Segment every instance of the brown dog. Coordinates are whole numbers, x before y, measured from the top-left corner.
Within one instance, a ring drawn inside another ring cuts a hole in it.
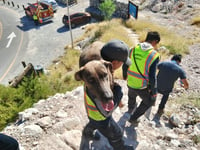
[[[92,60],[101,60],[102,58],[100,54],[100,51],[104,44],[105,43],[103,43],[99,41],[95,41],[95,42],[90,45],[90,46],[83,50],[83,51],[80,56],[79,63],[79,67],[82,67],[83,66],[88,62]]]
[[[75,73],[75,79],[78,81],[82,80],[83,81],[84,81],[85,86],[94,99],[95,103],[100,106],[99,107],[104,109],[104,111],[110,111],[112,110],[114,106],[113,97],[113,93],[112,91],[114,82],[113,81],[112,68],[112,64],[109,62],[102,60],[92,60],[87,63],[82,67]]]

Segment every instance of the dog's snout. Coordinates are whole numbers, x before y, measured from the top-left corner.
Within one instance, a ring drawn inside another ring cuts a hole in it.
[[[108,101],[113,99],[113,95],[112,91],[107,91],[105,92],[104,93],[104,99]]]

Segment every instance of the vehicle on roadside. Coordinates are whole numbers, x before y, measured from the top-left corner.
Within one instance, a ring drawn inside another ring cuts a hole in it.
[[[91,15],[89,13],[85,12],[76,12],[78,13],[71,14],[70,17],[71,27],[73,28],[77,26],[78,25],[80,25],[88,23],[91,21]],[[68,16],[66,15],[64,15],[62,19],[63,24],[68,27],[69,27],[69,23]]]
[[[58,7],[58,5],[56,1],[54,0],[40,0],[40,2],[44,3],[51,4],[54,12],[56,12]]]
[[[33,15],[36,14],[38,19],[38,22],[41,23],[48,21],[53,18],[54,14],[52,7],[52,5],[50,4],[45,3],[41,2],[38,2],[34,3],[28,3],[29,6],[25,7],[27,8],[24,8],[26,16],[32,19],[33,19]]]

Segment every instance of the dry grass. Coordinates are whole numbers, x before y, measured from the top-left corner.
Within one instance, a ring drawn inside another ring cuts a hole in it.
[[[192,18],[191,23],[191,25],[196,25],[200,27],[200,16],[195,16],[197,17]]]
[[[143,41],[144,41],[147,33],[149,31],[157,31],[159,32],[161,36],[161,40],[159,44],[159,46],[164,46],[168,49],[170,54],[179,53],[180,53],[182,54],[190,52],[188,50],[188,45],[192,42],[183,37],[175,34],[171,31],[164,27],[160,26],[156,24],[151,24],[153,23],[146,20],[128,20],[127,22],[126,20],[126,25],[129,29],[130,28],[139,35],[140,39],[138,40]]]
[[[170,98],[168,103],[167,101],[167,105],[170,107],[175,104],[175,105],[179,104],[180,106],[185,105],[190,105],[196,107],[200,109],[200,97],[199,97],[200,95],[196,93],[186,93],[182,95],[179,97],[174,98],[176,99],[170,100]]]
[[[81,82],[77,82],[74,78],[74,72],[78,70],[79,66],[78,64],[79,62],[80,51],[79,50],[71,49],[66,49],[66,52],[64,56],[60,57],[58,62],[53,64],[49,67],[50,72],[49,79],[52,83],[53,84],[57,84],[55,85],[60,86],[60,90],[65,92],[66,90],[69,91],[73,89],[73,88],[78,86],[81,85]]]

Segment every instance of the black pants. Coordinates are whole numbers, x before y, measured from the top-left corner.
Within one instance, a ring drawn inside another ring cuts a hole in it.
[[[156,101],[151,100],[151,96],[147,88],[145,89],[135,89],[128,87],[128,107],[130,108],[134,107],[134,106],[136,102],[136,97],[139,96],[142,100],[140,104],[136,110],[131,116],[130,120],[136,120],[146,112],[155,102]]]
[[[109,119],[102,123],[102,124],[97,121],[94,121],[90,120],[88,124],[85,127],[83,131],[83,137],[87,137],[92,135],[94,130],[97,129],[98,129],[99,132],[107,138],[110,144],[113,148],[115,150],[122,150],[126,149],[124,147],[123,134],[122,130],[118,124],[116,123],[112,117],[109,118]],[[80,149],[82,150],[82,148]]]
[[[34,20],[35,25],[37,26],[38,24],[38,20]]]
[[[165,104],[166,104],[169,97],[169,95],[171,91],[162,91],[158,89],[158,91],[161,95],[162,93],[162,96],[161,101],[159,105],[159,109],[164,109],[165,108]]]
[[[19,146],[17,141],[13,138],[4,134],[0,134],[0,150],[19,150]]]

